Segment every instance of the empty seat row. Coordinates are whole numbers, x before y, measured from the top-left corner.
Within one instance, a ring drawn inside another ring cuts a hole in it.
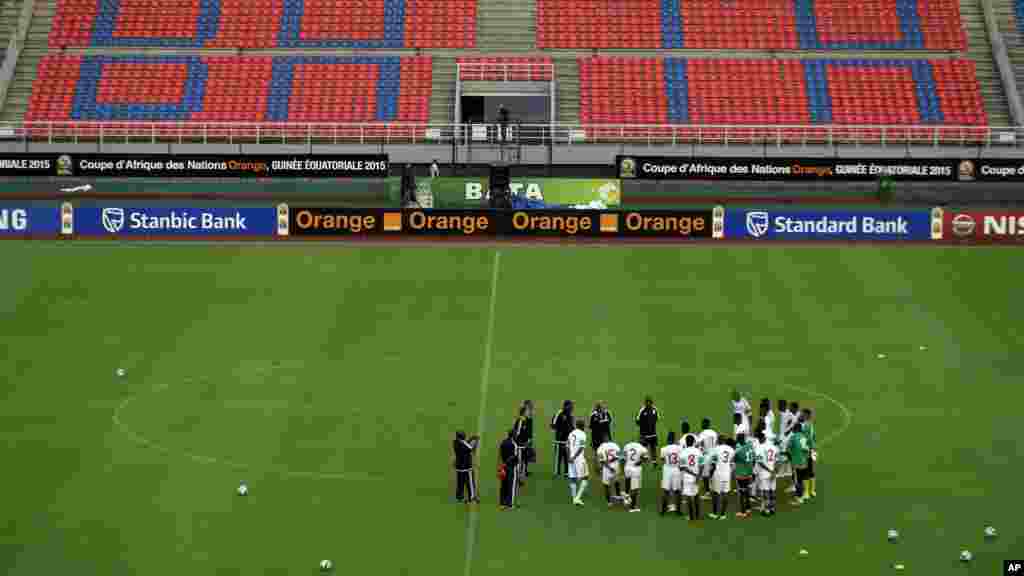
[[[48,45],[55,48],[90,47],[321,48],[470,48],[475,46],[476,0],[187,0],[176,2],[172,10],[163,3],[140,0],[97,1],[93,0],[58,0]]]
[[[49,55],[40,62],[25,121],[63,121],[292,122],[424,122],[428,119],[433,67],[429,57],[341,57],[319,56],[258,57],[148,56],[69,56]]]
[[[945,50],[964,51],[967,47],[966,33],[961,20],[958,0],[868,0],[852,3],[841,0],[537,0],[537,46],[543,49],[631,48],[636,49],[682,48],[699,49],[794,49]]]
[[[973,60],[753,60],[594,57],[579,60],[582,124],[806,125],[811,124],[872,125],[922,125],[983,126],[988,123]]]

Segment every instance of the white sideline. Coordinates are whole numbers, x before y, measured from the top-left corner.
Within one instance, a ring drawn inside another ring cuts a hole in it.
[[[483,438],[485,434],[486,416],[486,407],[494,332],[496,298],[501,251],[495,251],[493,270],[490,288],[488,317],[484,347],[484,359],[481,373],[480,396],[480,405],[477,424],[477,433]],[[475,547],[479,517],[479,511],[476,507],[470,510],[466,536],[466,545],[464,569],[464,576],[470,576],[475,553]]]

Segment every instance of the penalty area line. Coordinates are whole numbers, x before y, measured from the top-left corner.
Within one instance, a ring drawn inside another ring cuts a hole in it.
[[[492,275],[490,286],[488,315],[484,347],[484,358],[481,372],[480,395],[480,405],[477,423],[477,433],[482,439],[485,433],[486,417],[486,406],[492,355],[492,349],[494,334],[496,301],[501,251],[495,251]],[[476,507],[470,510],[466,536],[464,576],[470,576],[475,555],[475,547],[479,522],[479,511]]]

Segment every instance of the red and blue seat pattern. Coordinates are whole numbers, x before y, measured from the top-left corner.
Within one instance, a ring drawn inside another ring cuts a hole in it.
[[[59,0],[48,43],[53,48],[79,47],[286,48],[472,48],[475,44],[476,0],[180,0],[171,7],[161,0]]]
[[[581,124],[772,125],[925,125],[982,126],[988,123],[972,60],[726,60],[593,57],[580,60]]]
[[[537,0],[538,47],[577,49],[598,48],[656,49],[667,48],[711,49],[870,50],[967,50],[966,34],[961,25],[958,0],[859,0],[854,3],[843,0]]]
[[[25,121],[170,122],[369,123],[422,123],[428,120],[432,71],[430,57],[334,56],[228,57],[182,56],[67,56],[49,55],[40,62]]]

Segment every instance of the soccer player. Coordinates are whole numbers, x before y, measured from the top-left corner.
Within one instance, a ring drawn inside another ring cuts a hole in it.
[[[573,503],[578,506],[583,506],[582,498],[588,483],[589,470],[585,455],[585,450],[587,441],[584,422],[580,418],[576,423],[576,429],[570,433],[567,441],[569,456],[568,465],[570,492]]]
[[[656,426],[659,417],[658,412],[654,404],[652,397],[646,396],[644,405],[638,413],[636,419],[636,423],[640,430],[641,440],[643,444],[647,447],[650,454],[658,455],[658,443]],[[656,464],[652,459],[652,465]]]
[[[567,444],[568,438],[573,428],[573,413],[574,407],[572,401],[565,399],[562,409],[557,412],[553,417],[550,426],[554,433],[554,442],[555,456],[553,460],[554,464],[554,477],[564,474],[568,475],[568,457]]]
[[[750,430],[750,424],[752,413],[751,405],[745,396],[741,395],[740,392],[734,389],[732,393],[732,410],[734,415],[739,414],[748,431]]]
[[[734,429],[733,438],[738,438],[739,434],[749,434],[749,425],[747,420],[739,413],[734,413],[733,418],[733,427]]]
[[[812,499],[816,497],[815,465],[817,457],[816,446],[816,437],[815,426],[813,422],[813,413],[810,408],[806,407],[802,410],[801,417],[801,425],[803,433],[807,440],[809,455],[806,472],[806,480],[807,486],[806,497]]]
[[[745,433],[741,433],[736,436],[736,447],[734,457],[736,481],[740,500],[740,511],[736,513],[736,518],[750,518],[750,495],[753,478],[755,460],[754,447],[748,440]]]
[[[764,517],[775,515],[776,495],[776,484],[775,469],[777,460],[778,450],[774,443],[768,442],[761,431],[762,436],[756,457],[756,475],[760,491],[762,495],[761,504],[761,513]]]
[[[624,446],[625,465],[624,470],[626,481],[626,489],[628,494],[626,500],[627,504],[630,508],[630,512],[639,512],[639,497],[642,484],[642,470],[643,462],[648,458],[649,454],[647,449],[642,442],[642,437],[638,441],[634,441],[629,443]]]
[[[453,448],[455,456],[454,465],[456,473],[456,501],[460,503],[470,503],[479,501],[473,463],[474,453],[479,444],[479,436],[473,436],[467,442],[466,433],[460,430],[456,432],[455,438],[453,442]]]
[[[788,478],[792,476],[792,469],[785,454],[791,426],[789,419],[788,404],[786,400],[778,399],[778,418],[779,426],[778,433],[775,439],[780,449],[779,454],[777,478]]]
[[[789,451],[790,438],[796,426],[799,422],[798,416],[799,412],[799,404],[795,401],[790,401],[787,406],[787,411],[783,419],[783,423],[786,428],[782,441],[787,459],[791,462],[789,458],[791,452]],[[788,493],[797,493],[797,484],[799,481],[796,477],[795,469],[790,465],[791,470],[792,484],[787,490]]]
[[[663,516],[667,512],[676,512],[682,516],[681,504],[682,474],[680,469],[682,462],[681,456],[682,448],[676,442],[674,431],[669,431],[667,438],[667,445],[660,450],[660,460],[662,464],[663,475],[662,482],[663,498],[660,512]]]
[[[712,501],[713,513],[709,515],[712,519],[726,520],[727,516],[728,500],[733,472],[735,448],[733,439],[726,439],[723,443],[719,443],[714,450],[711,458],[712,474]]]
[[[609,436],[605,435],[602,442],[598,447],[596,456],[598,464],[601,468],[601,476],[605,491],[606,500],[610,509],[616,501],[625,501],[622,495],[620,479],[622,451],[618,445],[611,441]],[[611,490],[614,485],[614,498]]]
[[[684,418],[681,424],[681,434],[679,439],[679,443],[681,447],[685,449],[688,445],[687,440],[688,437],[693,437],[695,446],[697,443],[697,436],[691,432],[691,428],[689,422]]]
[[[702,473],[704,488],[703,498],[706,500],[712,499],[710,486],[711,468],[711,462],[714,451],[718,443],[719,434],[711,428],[711,422],[709,418],[704,418],[701,425],[702,429],[698,436],[698,444],[704,456],[705,464]]]
[[[795,484],[795,498],[793,502],[794,505],[800,505],[807,501],[807,495],[806,493],[809,488],[809,482],[806,477],[807,464],[809,459],[809,452],[807,438],[803,433],[801,424],[796,423],[791,432],[787,449],[792,466],[796,477]]]
[[[690,520],[695,521],[700,519],[700,507],[698,495],[698,485],[704,458],[697,445],[696,436],[689,434],[683,436],[686,446],[681,453],[682,495],[686,498]]]
[[[501,481],[500,494],[501,508],[505,510],[514,508],[516,504],[516,498],[518,490],[518,472],[519,449],[515,441],[515,430],[509,430],[507,437],[501,444],[499,448],[499,477]]]
[[[607,409],[607,402],[603,401],[598,401],[595,405],[594,409],[590,416],[590,420],[589,425],[592,443],[596,458],[597,451],[605,437],[610,441],[612,437],[612,417],[610,413]],[[600,463],[600,458],[596,460]]]

